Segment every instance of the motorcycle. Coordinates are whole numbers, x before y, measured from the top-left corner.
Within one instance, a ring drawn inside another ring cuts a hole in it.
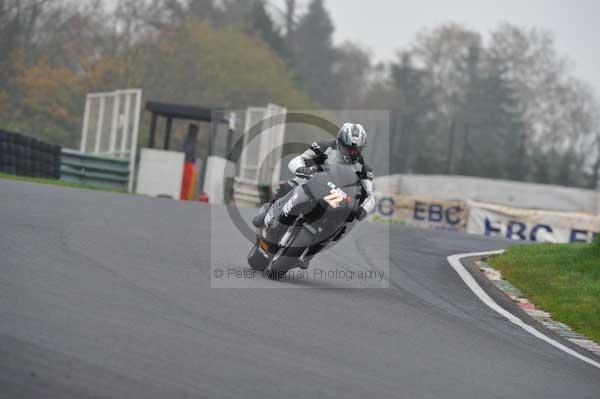
[[[297,267],[306,269],[311,259],[318,253],[332,246],[351,230],[356,221],[355,216],[363,195],[363,186],[352,164],[324,164],[319,171],[271,205],[265,216],[263,227],[257,229],[256,241],[247,258],[249,266],[255,270],[262,271],[265,276],[272,279],[282,279],[288,271]]]

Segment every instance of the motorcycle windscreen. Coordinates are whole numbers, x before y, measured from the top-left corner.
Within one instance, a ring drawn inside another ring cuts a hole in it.
[[[347,194],[354,198],[361,194],[362,188],[361,181],[352,165],[344,164],[334,164],[329,166],[328,170],[323,171],[316,174],[303,185],[304,189],[306,193],[316,200],[321,199],[330,194],[332,188],[331,183],[342,190]]]
[[[352,165],[332,165],[328,170],[315,174],[303,187],[304,191],[319,204],[320,213],[316,210],[310,215],[306,215],[309,223],[317,223],[324,229],[323,234],[333,233],[351,216],[352,212],[357,210],[360,197],[362,190],[362,185],[358,176]],[[324,199],[331,195],[333,190],[341,190],[345,197],[335,208]]]

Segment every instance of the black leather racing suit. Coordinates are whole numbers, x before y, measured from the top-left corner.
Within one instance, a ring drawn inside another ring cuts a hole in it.
[[[298,168],[317,166],[321,166],[326,162],[345,162],[336,147],[336,140],[327,140],[314,142],[309,149],[291,160],[288,165],[289,170],[295,174]],[[375,200],[373,194],[373,174],[372,169],[361,157],[354,165],[360,177],[365,195],[364,199],[360,205],[368,215],[375,207]],[[275,195],[273,202],[282,197],[293,188],[302,182],[303,178],[295,177],[289,181],[281,184]]]

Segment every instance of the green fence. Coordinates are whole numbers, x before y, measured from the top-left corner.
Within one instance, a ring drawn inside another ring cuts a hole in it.
[[[61,164],[61,175],[60,179],[65,181],[81,183],[100,188],[122,189],[127,192],[129,179],[129,160],[126,158],[118,158],[89,154],[67,149],[62,149]]]

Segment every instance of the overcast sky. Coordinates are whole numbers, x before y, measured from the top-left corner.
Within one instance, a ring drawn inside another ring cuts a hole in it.
[[[325,0],[326,7],[330,10],[336,26],[336,41],[353,40],[371,48],[377,60],[391,59],[397,50],[410,43],[418,31],[425,27],[432,27],[442,23],[453,21],[485,34],[504,20],[517,25],[538,27],[554,32],[558,53],[572,60],[574,75],[592,84],[600,95],[600,0],[453,0]]]

